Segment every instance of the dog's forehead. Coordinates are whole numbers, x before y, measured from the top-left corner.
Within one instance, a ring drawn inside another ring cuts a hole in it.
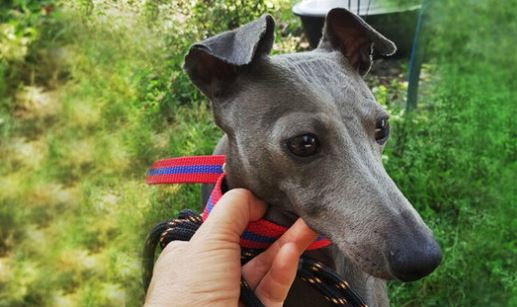
[[[242,84],[243,90],[237,98],[241,103],[240,114],[244,113],[257,115],[261,114],[263,120],[273,121],[285,114],[293,111],[311,113],[326,113],[332,116],[339,116],[346,118],[353,116],[365,117],[379,112],[379,108],[372,94],[359,74],[353,70],[340,52],[319,52],[314,51],[297,53],[277,55],[260,62],[247,76]],[[242,101],[246,101],[243,105]]]
[[[336,51],[334,52],[320,51],[314,51],[279,55],[271,58],[271,63],[283,69],[300,81],[304,83],[307,89],[319,95],[324,92],[332,97],[335,103],[347,102],[350,103],[363,103],[363,99],[370,101],[374,100],[369,89],[367,87],[362,78],[350,65],[341,52]]]
[[[310,89],[318,91],[324,91],[332,94],[336,91],[340,92],[344,88],[353,87],[354,79],[354,74],[352,70],[339,52],[300,52],[302,53],[284,54],[271,57],[271,63],[279,69],[284,71],[305,84]]]

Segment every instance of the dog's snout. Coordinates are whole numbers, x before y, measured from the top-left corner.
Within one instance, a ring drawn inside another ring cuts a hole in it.
[[[431,273],[440,263],[442,259],[442,252],[439,246],[432,236],[421,241],[416,240],[412,243],[402,246],[398,249],[390,251],[388,256],[392,273],[398,279],[402,281],[413,281],[421,278]]]

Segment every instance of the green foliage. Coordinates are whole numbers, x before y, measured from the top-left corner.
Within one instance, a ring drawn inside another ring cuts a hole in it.
[[[516,5],[514,0],[494,6],[486,2],[470,1],[458,2],[435,2],[429,15],[433,36],[429,40],[429,50],[435,61],[435,75],[439,76],[428,95],[421,97],[422,106],[418,114],[408,114],[396,125],[395,139],[388,149],[388,171],[435,231],[444,250],[444,263],[429,277],[417,283],[392,285],[391,297],[395,305],[410,306],[510,306],[515,304],[517,281],[515,277],[517,244],[515,236],[516,198],[515,187],[517,168],[517,145],[515,141],[517,96],[514,76],[517,60],[510,46],[517,28],[513,22],[517,16],[510,8]]]
[[[207,36],[244,23],[266,12],[274,14],[279,25],[274,53],[303,49],[307,45],[300,37],[300,22],[289,12],[291,1],[169,1],[161,0],[95,1],[18,1],[0,3],[0,89],[0,306],[93,305],[97,306],[140,305],[143,295],[140,279],[140,253],[146,232],[158,221],[171,216],[183,207],[196,207],[199,203],[199,186],[150,188],[143,183],[146,169],[156,158],[210,153],[221,132],[213,124],[210,107],[181,70],[183,58],[190,44]],[[430,64],[424,67],[420,109],[414,114],[403,114],[406,85],[399,77],[388,80],[369,79],[378,100],[392,113],[393,135],[383,159],[389,172],[435,232],[444,250],[444,262],[435,273],[421,281],[409,284],[391,283],[390,294],[394,306],[508,306],[516,304],[515,187],[516,160],[515,125],[515,59],[510,38],[515,36],[515,0],[495,6],[485,2],[436,1],[431,8]]]

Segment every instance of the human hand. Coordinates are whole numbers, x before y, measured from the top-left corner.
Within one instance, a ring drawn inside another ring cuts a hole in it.
[[[239,243],[241,235],[250,221],[258,220],[264,215],[267,206],[261,201],[255,198],[251,192],[243,189],[233,189],[226,193],[214,208],[209,216],[189,242],[174,241],[167,245],[157,260],[146,298],[145,306],[237,306],[239,301],[241,274],[248,283],[262,303],[267,306],[282,306],[296,275],[299,258],[309,244],[316,240],[317,234],[308,228],[301,218],[280,238],[265,251],[254,258],[242,267],[240,260],[241,252]]]

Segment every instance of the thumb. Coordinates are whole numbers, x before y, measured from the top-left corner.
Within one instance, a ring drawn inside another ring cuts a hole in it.
[[[195,241],[201,238],[208,241],[215,240],[238,243],[241,235],[247,226],[249,222],[257,220],[263,216],[266,210],[267,206],[264,202],[256,198],[249,190],[243,189],[232,189],[223,195],[223,196],[212,210],[211,213],[200,229],[196,232],[191,241]]]

